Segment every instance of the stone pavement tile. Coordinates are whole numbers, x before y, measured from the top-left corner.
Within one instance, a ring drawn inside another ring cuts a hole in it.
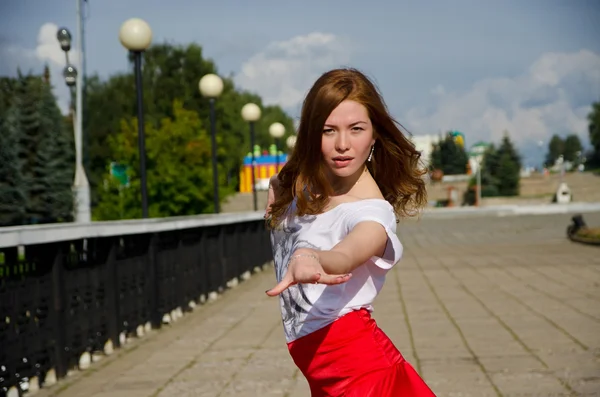
[[[184,380],[186,381],[175,380],[164,387],[156,397],[215,397],[220,395],[221,392],[228,382],[224,380],[212,380],[204,379],[202,380]]]
[[[295,381],[287,392],[286,397],[310,397],[310,389],[306,380],[301,373],[296,377]]]
[[[481,362],[502,394],[521,393],[525,391],[538,393],[543,396],[547,393],[563,393],[568,391],[554,374],[541,363],[530,355],[505,355],[497,357],[480,357]]]
[[[259,380],[245,379],[234,382],[227,386],[218,397],[234,396],[239,397],[264,397],[268,396],[277,397],[283,397],[288,395],[287,389],[288,391],[296,381],[290,378],[280,379],[275,378],[270,380]]]
[[[271,381],[275,379],[292,379],[296,371],[296,367],[291,360],[277,352],[266,353],[262,352],[262,354],[257,354],[251,359],[245,363],[245,365],[238,370],[233,381],[234,383],[253,380],[260,381]]]
[[[465,397],[497,397],[495,390],[489,381],[474,362],[468,362],[464,360],[444,360],[447,362],[437,362],[433,360],[425,360],[422,362],[423,374],[427,384],[438,397],[462,396]]]
[[[154,392],[129,390],[119,391],[112,390],[113,391],[106,392],[102,392],[93,396],[97,397],[149,397]]]

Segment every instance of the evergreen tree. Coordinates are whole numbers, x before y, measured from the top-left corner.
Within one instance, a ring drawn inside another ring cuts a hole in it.
[[[39,106],[41,137],[40,147],[37,158],[37,166],[41,168],[38,172],[41,196],[41,201],[45,207],[45,218],[52,222],[72,220],[73,206],[73,197],[72,186],[74,174],[73,147],[64,126],[61,114],[48,82],[41,87]]]
[[[19,155],[20,150],[19,145],[19,135],[20,131],[19,116],[19,107],[18,102],[14,102],[11,106],[0,114],[1,119],[0,124],[0,226],[18,225],[23,223],[24,218],[27,205],[26,198],[26,191],[21,174]]]
[[[588,125],[589,137],[592,149],[588,156],[590,160],[589,162],[592,167],[600,167],[600,102],[593,103],[591,112],[588,115]]]
[[[498,187],[499,183],[497,176],[497,171],[499,167],[500,160],[498,152],[492,143],[485,151],[482,163],[481,176],[482,191],[481,193],[482,197],[494,197],[499,195]]]
[[[504,196],[515,196],[519,194],[520,175],[521,165],[521,159],[507,133],[506,133],[503,138],[500,146],[498,150],[498,164],[496,174],[498,190],[499,195]]]
[[[442,169],[445,175],[456,175],[465,174],[468,161],[468,156],[463,147],[457,144],[452,136],[449,133],[440,143],[440,158],[442,166]]]
[[[436,143],[437,144],[433,144],[433,146],[431,154],[430,169],[433,170],[442,170],[443,168],[442,160],[442,156],[440,144]]]
[[[15,101],[19,103],[18,122],[20,129],[17,145],[19,149],[18,156],[18,164],[23,185],[22,191],[26,198],[26,207],[23,223],[42,223],[62,221],[71,219],[72,201],[71,186],[73,165],[71,160],[72,148],[69,144],[69,139],[63,127],[62,117],[58,108],[49,83],[42,78],[30,75],[24,76],[19,73],[18,82],[15,91]]]
[[[21,149],[19,156],[21,172],[21,176],[25,187],[25,194],[27,197],[27,205],[24,223],[38,223],[42,221],[45,216],[43,206],[40,201],[40,192],[39,175],[35,174],[40,171],[40,167],[36,166],[39,146],[41,139],[40,121],[38,104],[41,85],[41,80],[30,75],[24,76],[19,71],[19,76],[15,94],[20,105],[19,120],[21,131],[18,145]]]

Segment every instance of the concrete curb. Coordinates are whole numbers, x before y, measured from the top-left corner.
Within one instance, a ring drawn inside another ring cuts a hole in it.
[[[434,208],[426,209],[422,214],[423,219],[432,218],[456,218],[477,216],[500,217],[526,215],[541,215],[562,214],[600,212],[600,202],[591,203],[579,202],[580,203],[560,204],[528,205],[509,205],[482,207],[463,207],[441,208]]]

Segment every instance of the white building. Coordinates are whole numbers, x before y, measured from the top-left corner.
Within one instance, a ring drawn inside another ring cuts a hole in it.
[[[421,151],[421,159],[425,166],[429,166],[431,159],[431,154],[433,149],[433,145],[437,143],[440,139],[439,135],[414,135],[408,138],[414,143],[416,150]]]

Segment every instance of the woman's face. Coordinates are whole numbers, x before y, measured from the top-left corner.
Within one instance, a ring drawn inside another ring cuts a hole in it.
[[[322,152],[325,163],[333,175],[337,177],[347,177],[361,171],[370,153],[372,146],[375,142],[373,131],[373,127],[366,108],[360,103],[350,100],[345,100],[333,110],[327,119],[323,128],[322,141]]]

